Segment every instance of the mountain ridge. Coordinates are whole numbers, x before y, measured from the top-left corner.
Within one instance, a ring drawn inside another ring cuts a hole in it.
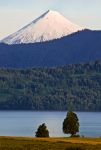
[[[38,67],[52,67],[65,65],[78,63],[83,62],[93,61],[96,60],[101,59],[101,31],[83,30],[64,37],[60,39],[53,40],[51,41],[31,44],[20,44],[14,45],[0,44],[0,67],[19,68]]]

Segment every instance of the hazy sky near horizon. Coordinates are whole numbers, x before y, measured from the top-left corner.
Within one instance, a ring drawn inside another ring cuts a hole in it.
[[[32,21],[36,18],[40,16],[40,15],[48,10],[54,10],[58,11],[70,20],[75,23],[86,28],[101,30],[101,0],[0,0],[0,39],[1,39],[14,32],[26,25]]]

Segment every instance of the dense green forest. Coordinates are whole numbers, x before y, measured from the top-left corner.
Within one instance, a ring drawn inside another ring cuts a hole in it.
[[[61,67],[45,68],[39,68],[19,69],[9,69],[1,68],[0,71],[0,110],[66,110],[87,111],[101,111],[101,61],[95,61],[97,62],[92,62],[84,64],[78,64],[65,66]]]

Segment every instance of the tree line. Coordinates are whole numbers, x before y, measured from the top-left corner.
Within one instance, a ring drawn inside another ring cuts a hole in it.
[[[45,68],[37,68],[17,69],[11,69],[1,68],[0,71],[0,110],[61,110],[88,111],[101,111],[101,61],[95,61],[97,62],[92,62],[84,64],[79,64],[69,65],[61,67]]]

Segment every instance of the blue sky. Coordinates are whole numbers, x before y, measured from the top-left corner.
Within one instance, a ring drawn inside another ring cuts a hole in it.
[[[97,29],[101,29],[101,0],[0,0],[0,39],[1,39],[10,34],[16,31],[20,28],[22,27],[36,18],[46,11],[50,9],[50,10],[54,10],[58,11],[64,15],[66,17],[75,23],[86,28]]]

